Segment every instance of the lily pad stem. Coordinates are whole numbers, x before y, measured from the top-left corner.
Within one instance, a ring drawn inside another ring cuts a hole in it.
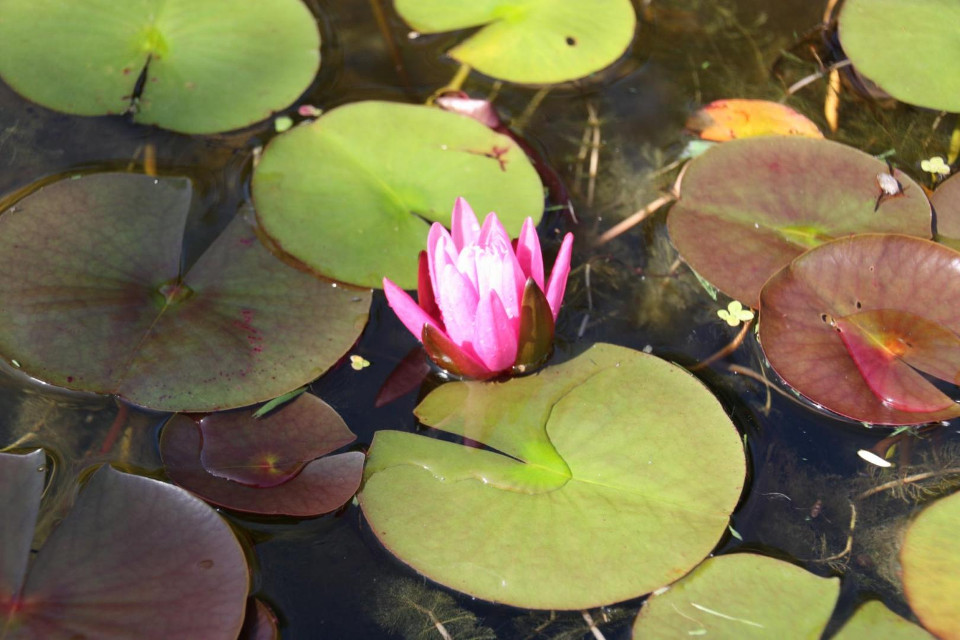
[[[463,85],[472,69],[468,64],[461,64],[454,76],[446,85],[436,90],[427,100],[427,104],[432,106],[436,98],[449,92],[455,92],[460,91]]]

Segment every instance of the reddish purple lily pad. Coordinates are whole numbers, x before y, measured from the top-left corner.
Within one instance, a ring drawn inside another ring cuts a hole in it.
[[[857,150],[831,141],[793,137],[764,137],[735,140],[720,144],[691,162],[681,183],[680,198],[667,217],[671,239],[685,261],[706,280],[731,297],[755,308],[764,282],[802,252],[837,237],[866,232],[893,232],[929,238],[931,233],[931,211],[922,189],[903,173],[893,172],[904,193],[882,199],[877,207],[880,190],[877,176],[890,170],[884,162]]]
[[[930,200],[936,214],[937,241],[960,251],[960,175],[955,175],[939,185],[932,195]]]
[[[304,393],[281,409],[264,418],[253,418],[249,412],[221,412],[206,416],[199,422],[202,436],[201,465],[213,475],[254,487],[272,487],[286,482],[300,472],[307,463],[352,442],[356,437],[333,408],[314,395]]]
[[[348,501],[359,488],[365,455],[360,452],[349,452],[321,457],[305,464],[299,472],[283,483],[265,487],[257,487],[227,479],[211,473],[201,464],[201,448],[207,448],[199,425],[185,415],[175,415],[165,426],[161,435],[160,448],[166,471],[172,481],[214,504],[238,511],[261,514],[311,517],[335,510]],[[275,419],[282,420],[290,405],[273,415]],[[327,440],[327,452],[335,438],[339,436]],[[348,442],[355,438],[351,432]],[[292,404],[298,404],[305,395]],[[247,420],[257,421],[248,415]],[[303,409],[295,409],[296,414]]]
[[[787,383],[808,398],[834,412],[863,422],[894,425],[923,423],[960,416],[960,407],[919,372],[956,384],[960,368],[960,273],[960,253],[928,240],[895,234],[866,234],[832,241],[799,257],[768,281],[761,295],[760,339],[770,364]]]
[[[271,608],[258,598],[252,598],[248,604],[244,623],[238,640],[279,640],[278,620]]]
[[[281,263],[259,242],[252,224],[239,214],[191,267],[181,273],[181,246],[192,195],[189,180],[114,173],[89,175],[48,185],[22,200],[0,218],[0,344],[0,353],[17,360],[24,371],[44,381],[70,389],[119,394],[134,404],[165,411],[209,411],[246,405],[276,397],[318,377],[348,350],[366,322],[370,293],[317,279]]]
[[[41,449],[24,455],[0,453],[0,508],[3,514],[0,518],[0,621],[5,616],[4,603],[10,603],[18,592],[25,575],[45,478],[45,454]]]
[[[18,638],[82,638],[115,639],[137,637],[145,640],[192,637],[235,639],[243,621],[249,580],[244,553],[228,524],[216,512],[180,488],[148,478],[122,473],[106,466],[97,471],[81,491],[72,510],[48,538],[20,584],[5,584],[0,599],[0,628]],[[0,454],[0,475],[7,479],[12,465],[20,482],[34,485],[38,458]],[[36,508],[41,494],[31,490],[6,501],[5,508],[21,513]],[[7,538],[2,539],[4,564],[8,563],[8,553],[18,551],[17,561],[25,566],[28,554],[10,547]],[[21,518],[16,539],[31,538],[34,524]]]

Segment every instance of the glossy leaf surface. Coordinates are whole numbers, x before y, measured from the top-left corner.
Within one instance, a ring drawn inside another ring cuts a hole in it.
[[[84,116],[126,113],[142,72],[147,69],[134,120],[188,133],[210,133],[243,127],[266,118],[293,102],[311,84],[319,66],[319,35],[313,15],[299,0],[263,0],[239,4],[225,0],[140,0],[116,3],[109,0],[5,0],[0,28],[0,76],[25,97],[50,108]]]
[[[359,452],[350,452],[322,457],[308,462],[298,474],[282,484],[261,488],[246,485],[216,476],[204,469],[200,461],[202,442],[200,428],[191,418],[177,414],[166,424],[161,435],[160,448],[166,471],[171,480],[214,504],[238,511],[270,515],[287,515],[301,517],[311,517],[337,509],[350,499],[359,487],[365,455]]]
[[[102,638],[106,640],[136,637],[148,640],[178,637],[235,638],[243,621],[249,578],[244,553],[228,524],[213,510],[183,490],[168,484],[102,467],[85,486],[70,512],[44,543],[16,596],[0,595],[0,626],[5,630],[4,638],[46,639],[61,638]],[[31,460],[22,477],[37,473],[35,460]],[[19,497],[24,502],[39,502],[39,494]],[[8,467],[10,456],[2,456],[0,466]],[[32,521],[25,530],[32,535]]]
[[[199,422],[202,435],[201,465],[212,475],[255,487],[270,487],[286,482],[299,473],[306,463],[352,442],[356,438],[336,411],[315,395],[304,394],[266,418],[255,419],[248,411],[220,412],[206,416]]]
[[[637,16],[628,0],[595,0],[589,3],[571,0],[394,0],[397,11],[413,28],[422,33],[436,33],[481,27],[449,51],[449,55],[487,75],[511,82],[537,84],[559,83],[583,77],[600,70],[612,63],[625,52],[633,37]]]
[[[957,26],[960,22],[960,4],[952,0],[846,0],[839,17],[839,33],[843,50],[859,71],[895,98],[912,104],[937,110],[960,111],[960,70],[957,66]]]
[[[856,420],[878,424],[910,424],[941,420],[960,415],[959,406],[916,371],[943,378],[955,384],[960,367],[960,319],[954,311],[960,303],[960,253],[927,240],[901,235],[869,234],[836,240],[804,254],[768,281],[761,296],[760,340],[771,365],[788,384],[821,406]]]
[[[259,243],[251,223],[239,214],[189,269],[181,274],[181,247],[191,196],[190,183],[185,179],[123,174],[95,174],[51,184],[22,200],[0,218],[0,268],[6,276],[0,283],[0,352],[17,360],[24,371],[47,382],[72,389],[118,394],[136,404],[165,411],[210,411],[265,401],[316,378],[337,361],[352,344],[365,324],[370,293],[318,280],[283,264]]]
[[[960,528],[960,494],[954,494],[936,501],[927,507],[919,514],[906,531],[900,554],[904,591],[911,608],[925,627],[941,638],[955,639],[960,637],[960,612],[956,605],[960,595],[960,542],[957,537],[957,532]]]
[[[703,636],[710,638],[819,638],[829,620],[839,593],[839,581],[835,578],[821,578],[789,563],[756,554],[738,553],[709,558],[688,575],[665,591],[648,599],[641,610],[633,629],[633,638],[681,638]]]
[[[755,308],[763,282],[803,252],[836,237],[865,232],[892,232],[931,237],[931,208],[921,188],[901,172],[894,172],[905,193],[884,199],[877,208],[880,191],[876,177],[889,171],[885,163],[852,148],[825,140],[778,136],[735,140],[720,144],[691,162],[681,183],[680,198],[668,215],[668,228],[671,239],[685,261],[707,281],[734,299]]]
[[[714,397],[690,374],[658,358],[620,347],[599,344],[569,362],[546,368],[537,374],[500,383],[461,382],[444,385],[426,397],[415,411],[424,424],[486,445],[480,449],[405,432],[379,431],[372,444],[359,501],[374,533],[393,554],[433,580],[478,597],[528,608],[581,608],[624,600],[653,590],[683,575],[710,551],[724,531],[744,482],[744,455],[738,435]],[[691,452],[710,451],[709,464]],[[639,570],[623,571],[624,561]]]
[[[325,277],[379,289],[385,276],[406,290],[417,288],[418,255],[425,247],[431,221],[450,225],[450,210],[457,197],[466,197],[478,212],[496,211],[511,237],[518,236],[524,217],[540,220],[544,204],[540,179],[521,148],[510,138],[495,132],[467,117],[428,107],[368,100],[336,108],[312,123],[298,127],[274,139],[266,149],[253,177],[253,193],[259,221],[277,247]]]

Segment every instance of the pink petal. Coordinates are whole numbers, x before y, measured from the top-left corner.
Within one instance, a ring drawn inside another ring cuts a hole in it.
[[[407,329],[419,340],[425,324],[439,325],[438,329],[442,327],[437,319],[433,318],[422,309],[404,290],[388,279],[384,277],[383,282],[384,293],[390,306]]]
[[[510,237],[503,226],[495,212],[490,212],[487,215],[480,230],[477,243],[481,248],[486,249],[493,247],[499,250],[502,247],[512,252],[512,246]]]
[[[526,278],[515,253],[509,236],[495,213],[491,212],[487,216],[481,229],[478,244],[485,254],[495,256],[502,264],[501,269],[494,274],[490,271],[487,281],[493,290],[497,291],[510,316],[514,318],[519,318],[519,306]],[[484,269],[478,266],[480,280],[484,275]],[[482,297],[485,293],[482,285],[477,288]]]
[[[544,288],[544,270],[540,243],[532,219],[528,216],[523,224],[516,248],[516,255],[525,278],[532,278],[543,292]]]
[[[453,209],[451,219],[451,230],[455,248],[457,252],[461,252],[465,247],[475,244],[480,234],[480,226],[475,214],[470,206],[464,198],[458,196]]]
[[[518,279],[522,279],[523,275],[516,265],[516,261],[492,251],[484,251],[478,255],[476,260],[478,279],[478,297],[481,301],[492,292],[496,293],[507,315],[513,322],[513,328],[518,331],[522,290],[518,293],[516,285]]]
[[[433,223],[429,231],[427,245],[428,266],[432,285],[435,297],[438,293],[437,273],[438,261],[440,257],[439,251],[451,261],[456,261],[457,255],[453,245],[453,242],[448,231],[439,223]]]
[[[444,327],[451,340],[461,346],[469,343],[474,336],[475,319],[478,301],[477,293],[467,279],[459,272],[453,263],[448,262],[438,269],[437,275],[438,287],[435,291],[436,300],[441,312]]]
[[[477,309],[475,338],[473,342],[473,347],[478,357],[490,370],[498,372],[503,371],[511,367],[516,359],[517,351],[517,341],[516,334],[500,300],[496,293],[491,291],[488,295],[481,299]]]
[[[478,121],[494,130],[502,124],[491,102],[487,100],[473,99],[463,92],[444,94],[436,99],[435,103],[442,109],[464,115]]]
[[[572,233],[567,233],[563,240],[550,276],[546,292],[546,296],[555,320],[559,311],[565,291],[567,279],[570,271],[573,237]]]
[[[434,296],[433,291],[432,279],[429,270],[427,255],[425,251],[421,251],[418,257],[418,302],[420,307],[430,316],[437,319],[442,318]]]

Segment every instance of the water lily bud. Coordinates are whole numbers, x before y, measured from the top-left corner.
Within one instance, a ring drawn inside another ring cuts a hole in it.
[[[549,279],[545,279],[541,248],[532,220],[525,220],[515,248],[495,213],[488,214],[482,226],[465,200],[459,197],[454,207],[450,232],[436,222],[429,232],[427,252],[421,253],[418,286],[419,303],[388,279],[384,278],[384,290],[389,304],[410,332],[422,341],[431,360],[450,373],[466,378],[487,379],[506,373],[523,373],[536,368],[544,362],[552,347],[555,321],[562,301],[570,269],[573,235],[566,233]]]

